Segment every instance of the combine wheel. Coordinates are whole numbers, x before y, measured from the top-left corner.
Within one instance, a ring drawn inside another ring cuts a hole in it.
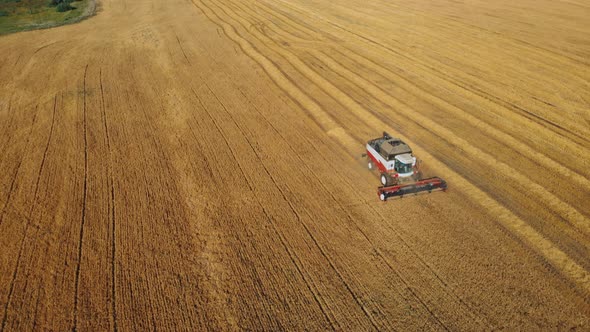
[[[391,178],[388,174],[384,173],[382,173],[380,178],[382,185],[385,186],[391,185],[392,181],[391,182]]]
[[[379,196],[380,200],[382,201],[386,201],[387,199],[387,198],[384,193],[381,193]]]

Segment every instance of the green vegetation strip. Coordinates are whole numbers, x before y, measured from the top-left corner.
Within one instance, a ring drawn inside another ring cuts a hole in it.
[[[93,14],[95,9],[95,0],[80,0],[76,1],[66,0],[0,0],[0,35],[22,31],[47,28],[77,22]]]

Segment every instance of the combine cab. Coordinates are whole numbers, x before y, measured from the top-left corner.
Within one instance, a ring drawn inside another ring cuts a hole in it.
[[[443,179],[436,177],[425,179],[421,179],[421,173],[419,169],[416,157],[413,156],[411,148],[399,138],[393,138],[384,131],[383,136],[369,141],[366,146],[367,165],[370,170],[377,169],[380,173],[380,179],[382,186],[378,188],[378,195],[383,202],[392,197],[402,197],[409,194],[417,194],[423,192],[429,192],[441,190],[446,192],[447,184]]]

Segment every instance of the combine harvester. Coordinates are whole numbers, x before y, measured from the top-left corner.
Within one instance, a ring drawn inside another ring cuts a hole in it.
[[[408,194],[417,194],[421,192],[444,191],[448,188],[445,181],[438,177],[422,179],[418,161],[413,155],[410,147],[399,138],[394,138],[385,132],[383,132],[383,136],[369,141],[366,146],[367,165],[369,170],[377,169],[380,173],[380,179],[382,186],[378,188],[378,193],[380,200],[385,201],[391,197],[402,197]]]

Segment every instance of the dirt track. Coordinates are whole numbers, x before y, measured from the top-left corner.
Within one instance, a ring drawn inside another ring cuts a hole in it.
[[[590,328],[590,7],[582,1],[472,1],[468,6],[454,1],[373,1],[265,0],[100,1],[97,16],[76,25],[0,37],[0,268],[0,330],[52,329],[279,330],[462,330],[570,328]],[[382,203],[376,198],[377,176],[365,170],[362,143],[385,130],[404,138],[424,162],[427,175],[440,175],[449,182],[450,191]]]

